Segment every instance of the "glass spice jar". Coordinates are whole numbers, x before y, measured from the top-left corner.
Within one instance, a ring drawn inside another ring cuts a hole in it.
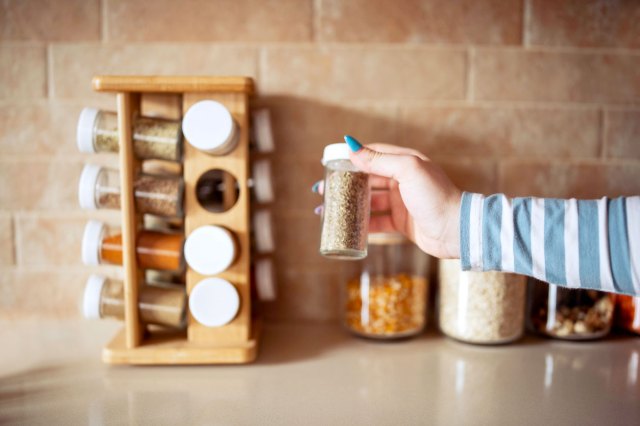
[[[569,340],[585,340],[601,338],[608,334],[613,323],[614,298],[611,294],[594,290],[570,289],[547,283],[531,278],[528,285],[528,318],[527,325],[530,330],[554,338]]]
[[[182,156],[182,133],[179,121],[158,118],[144,117],[134,117],[132,131],[133,147],[136,157],[140,159],[157,159],[173,161],[180,161]],[[79,117],[77,128],[77,142],[80,152],[94,153],[107,152],[115,153],[119,151],[119,141],[118,118],[116,112],[104,111],[92,108],[84,108]]]
[[[184,249],[185,258],[186,262],[190,268],[202,275],[214,275],[226,270],[233,264],[238,254],[236,241],[232,232],[221,226],[209,225],[205,225],[197,228],[189,234],[185,242]]]
[[[199,323],[207,327],[219,327],[230,323],[236,316],[240,308],[240,297],[236,289],[233,284],[226,280],[218,277],[204,279],[197,283],[190,292],[189,299],[189,310],[193,318]]]
[[[183,247],[184,237],[180,234],[146,230],[138,231],[136,242],[136,250],[138,265],[141,269],[151,269],[180,272],[184,269]],[[92,220],[86,224],[82,242],[82,254],[83,262],[87,265],[111,264],[122,265],[123,261],[123,255],[122,236],[118,230],[111,229],[100,221]]]
[[[270,253],[275,250],[275,244],[272,218],[271,211],[266,209],[259,209],[254,212],[252,218],[252,223],[253,227],[251,231],[252,241],[256,252],[260,254]]]
[[[464,342],[478,344],[505,344],[519,339],[524,334],[525,314],[526,278],[520,275],[497,272],[482,272],[462,271],[460,261],[456,259],[439,260],[438,318],[441,331],[448,336]]]
[[[266,302],[270,302],[276,300],[277,296],[277,290],[275,270],[273,259],[266,257],[256,259],[252,266],[252,282],[254,286],[255,293],[259,301]]]
[[[633,333],[640,334],[640,297],[636,297],[624,295],[616,295],[615,324],[619,327],[625,330]]]
[[[240,132],[237,124],[228,109],[222,104],[216,101],[210,100],[203,100],[192,105],[187,111],[182,120],[182,131],[189,144],[198,149],[209,154],[216,155],[225,155],[234,150],[239,141],[239,136]]]
[[[165,326],[173,328],[182,329],[186,327],[186,304],[187,300],[184,288],[177,286],[162,286],[142,285],[139,292],[139,310],[140,320],[144,323]],[[93,319],[112,318],[124,320],[124,285],[122,281],[110,279],[99,275],[91,275],[87,281],[85,288],[83,300],[83,312],[86,319]]]
[[[270,161],[266,159],[258,159],[252,163],[252,176],[248,184],[253,189],[252,193],[256,202],[261,204],[265,204],[273,202],[275,198],[273,186],[271,167]]]
[[[152,214],[167,217],[178,217],[183,215],[183,199],[184,187],[182,179],[176,176],[167,176],[153,175],[141,173],[136,178],[133,185],[136,209],[138,213]],[[121,196],[119,171],[92,164],[86,164],[82,172],[79,184],[79,198],[80,206],[85,209],[119,209]]]
[[[428,279],[429,257],[400,234],[388,233],[369,234],[368,241],[369,246],[367,258],[361,261],[359,275],[346,282],[343,293],[343,325],[351,332],[359,336],[378,339],[393,339],[417,335],[422,332],[426,324],[428,297]]]
[[[367,240],[370,210],[370,198],[369,175],[358,170],[351,162],[349,158],[350,149],[346,143],[339,143],[326,146],[323,154],[322,163],[325,167],[324,192],[320,245],[320,254],[326,257],[338,259],[361,259],[367,256]]]

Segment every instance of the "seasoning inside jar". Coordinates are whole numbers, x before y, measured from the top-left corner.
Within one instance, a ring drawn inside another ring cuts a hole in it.
[[[173,161],[180,161],[182,154],[182,134],[180,121],[151,117],[144,117],[140,116],[133,119],[132,130],[133,150],[138,159],[157,159]],[[77,129],[77,143],[80,151],[90,153],[109,152],[114,153],[118,152],[120,146],[117,114],[114,112],[98,110],[93,108],[84,108],[79,117]]]
[[[181,329],[186,326],[186,306],[187,300],[184,288],[173,286],[162,287],[149,285],[143,285],[139,291],[139,301],[138,305],[140,318],[143,323],[164,326]],[[91,319],[112,318],[124,321],[124,285],[122,281],[114,280],[98,275],[91,275],[86,283],[83,301],[83,311],[85,318]]]

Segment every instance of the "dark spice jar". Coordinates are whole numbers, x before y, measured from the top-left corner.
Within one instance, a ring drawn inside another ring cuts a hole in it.
[[[618,295],[616,298],[615,323],[617,326],[625,330],[633,333],[640,334],[640,297],[636,297],[623,295]]]

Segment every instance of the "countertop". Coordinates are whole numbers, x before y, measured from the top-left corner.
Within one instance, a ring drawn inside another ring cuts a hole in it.
[[[19,329],[3,327],[0,337],[6,344],[0,357],[0,424],[131,425],[285,424],[300,425],[347,425],[484,424],[499,425],[548,424],[595,425],[640,424],[640,338],[615,336],[605,341],[573,343],[548,340],[530,336],[515,345],[486,347],[468,345],[447,339],[432,331],[416,339],[390,343],[373,342],[352,337],[336,325],[269,325],[265,326],[258,362],[245,366],[155,367],[105,366],[99,360],[99,343],[109,338],[115,326],[79,323],[56,329],[62,325],[30,324]]]

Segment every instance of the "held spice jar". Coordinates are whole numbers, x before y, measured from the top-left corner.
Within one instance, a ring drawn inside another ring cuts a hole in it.
[[[627,331],[638,334],[640,334],[640,297],[635,297],[623,295],[616,295],[615,321],[616,325]]]
[[[370,198],[369,175],[358,170],[349,159],[349,149],[346,143],[338,143],[325,146],[322,163],[325,167],[324,196],[321,231],[320,252],[325,257],[340,259],[360,259],[367,256],[367,242],[370,208]]]
[[[138,159],[157,159],[175,161],[180,161],[182,154],[182,136],[180,122],[166,119],[145,117],[136,117],[133,121],[132,135],[134,152]],[[108,152],[114,153],[119,151],[118,117],[116,113],[89,108],[83,108],[79,118],[77,128],[77,143],[80,151],[89,153]]]
[[[139,292],[139,311],[141,322],[181,329],[186,326],[186,294],[183,288],[177,286],[167,287],[144,285]],[[83,312],[86,319],[115,318],[124,321],[124,285],[122,281],[114,280],[98,275],[91,275],[86,283],[83,301]]]
[[[143,174],[139,174],[134,181],[134,193],[136,208],[138,213],[152,214],[167,217],[178,217],[183,215],[183,198],[184,186],[181,178],[176,176],[166,176]],[[117,170],[106,168],[92,164],[86,164],[82,172],[79,184],[79,198],[80,206],[85,209],[119,209],[121,195],[119,174]]]
[[[524,331],[526,284],[526,277],[498,272],[481,272],[461,271],[460,260],[439,260],[439,290],[438,317],[441,330],[448,336],[461,341],[477,344],[499,344],[511,342],[521,337]]]
[[[136,251],[139,267],[143,269],[153,269],[178,272],[184,269],[183,249],[184,237],[180,234],[146,230],[138,231],[136,242]],[[118,231],[109,229],[103,222],[90,220],[85,227],[82,243],[82,254],[83,262],[88,265],[111,264],[122,265],[123,261],[122,235]]]
[[[343,323],[348,330],[359,336],[382,339],[400,338],[415,335],[421,332],[425,327],[428,289],[427,275],[428,271],[429,257],[401,235],[380,233],[369,235],[369,255],[362,261],[360,274],[346,283],[343,294]]]
[[[240,131],[233,117],[227,108],[220,103],[212,100],[203,100],[192,105],[185,114],[182,121],[182,131],[189,144],[202,151],[214,155],[225,155],[234,150],[238,143]]]
[[[613,322],[614,298],[611,294],[592,290],[570,289],[561,287],[530,278],[528,290],[528,329],[555,338],[570,340],[584,340],[601,338],[609,333]]]

